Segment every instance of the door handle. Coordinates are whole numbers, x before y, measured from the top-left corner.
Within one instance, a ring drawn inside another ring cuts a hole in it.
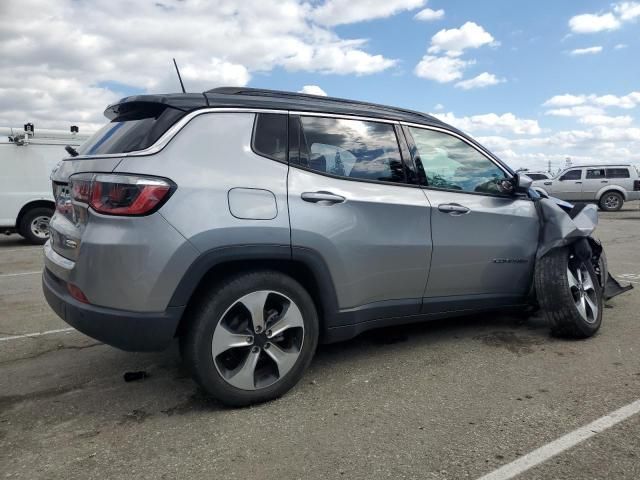
[[[576,181],[575,184],[582,184],[582,181]]]
[[[552,182],[544,182],[544,185],[552,185]]]
[[[608,180],[602,180],[601,183],[608,183]]]
[[[302,200],[312,203],[326,202],[330,204],[343,203],[346,198],[339,195],[334,194],[330,192],[318,191],[320,192],[305,192],[301,194]]]
[[[470,212],[470,208],[454,203],[447,204],[441,204],[438,206],[438,210],[445,213],[449,213],[451,215],[456,216],[466,214]]]

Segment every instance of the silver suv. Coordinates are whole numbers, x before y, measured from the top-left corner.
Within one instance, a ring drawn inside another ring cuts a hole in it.
[[[595,226],[593,211],[561,208],[529,189],[531,180],[517,174],[477,142],[433,117],[402,109],[326,97],[226,87],[199,94],[144,95],[126,98],[104,111],[110,122],[67,158],[52,175],[57,210],[51,221],[51,239],[45,246],[44,292],[50,306],[68,323],[88,335],[127,351],[162,350],[179,337],[182,353],[196,380],[207,392],[229,405],[245,405],[278,397],[296,384],[312,359],[318,343],[349,339],[368,329],[501,308],[543,307],[556,334],[587,338],[597,331],[602,321],[604,264],[600,246],[587,236]],[[543,230],[541,217],[559,215],[572,223],[567,239]]]
[[[613,164],[608,165],[579,166],[568,168],[561,172],[554,179],[534,179],[533,188],[541,193],[554,196],[569,201],[596,202],[603,211],[616,211],[621,209],[624,202],[640,199],[640,181],[638,171],[630,164]]]

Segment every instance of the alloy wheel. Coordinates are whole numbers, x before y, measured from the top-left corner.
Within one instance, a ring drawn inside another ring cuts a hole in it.
[[[567,276],[570,290],[574,300],[577,309],[583,319],[588,323],[594,323],[597,321],[599,312],[598,305],[598,298],[596,292],[595,279],[592,278],[584,263],[572,257],[567,270]]]
[[[619,198],[615,195],[608,195],[605,199],[604,203],[607,209],[616,209],[619,205]]]
[[[300,309],[291,299],[281,293],[270,290],[262,290],[250,293],[238,299],[225,311],[217,325],[212,338],[212,354],[216,368],[224,380],[231,385],[242,390],[256,390],[270,386],[285,376],[295,365],[302,351],[304,335],[304,323]]]

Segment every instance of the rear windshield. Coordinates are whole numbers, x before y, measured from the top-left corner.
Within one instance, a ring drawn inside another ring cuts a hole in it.
[[[98,131],[77,149],[79,155],[98,155],[123,153],[145,149],[152,145],[175,123],[184,116],[186,112],[165,106],[161,108],[138,110],[116,117]]]

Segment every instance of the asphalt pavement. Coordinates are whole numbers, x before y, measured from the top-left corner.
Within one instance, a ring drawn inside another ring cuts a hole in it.
[[[280,400],[244,409],[227,409],[203,396],[181,366],[177,346],[161,353],[141,354],[121,352],[72,330],[49,309],[41,293],[42,248],[26,245],[18,236],[0,237],[0,479],[171,479],[175,478],[240,479],[445,479],[478,478],[640,398],[640,210],[633,204],[621,212],[602,214],[597,232],[605,246],[611,270],[618,278],[634,282],[636,289],[608,302],[601,332],[585,342],[553,339],[542,318],[500,314],[478,315],[369,332],[349,342],[321,346],[311,367],[298,386]],[[640,415],[634,415],[524,472],[518,479],[640,479]],[[123,374],[134,371],[146,371],[147,378],[125,383]]]

